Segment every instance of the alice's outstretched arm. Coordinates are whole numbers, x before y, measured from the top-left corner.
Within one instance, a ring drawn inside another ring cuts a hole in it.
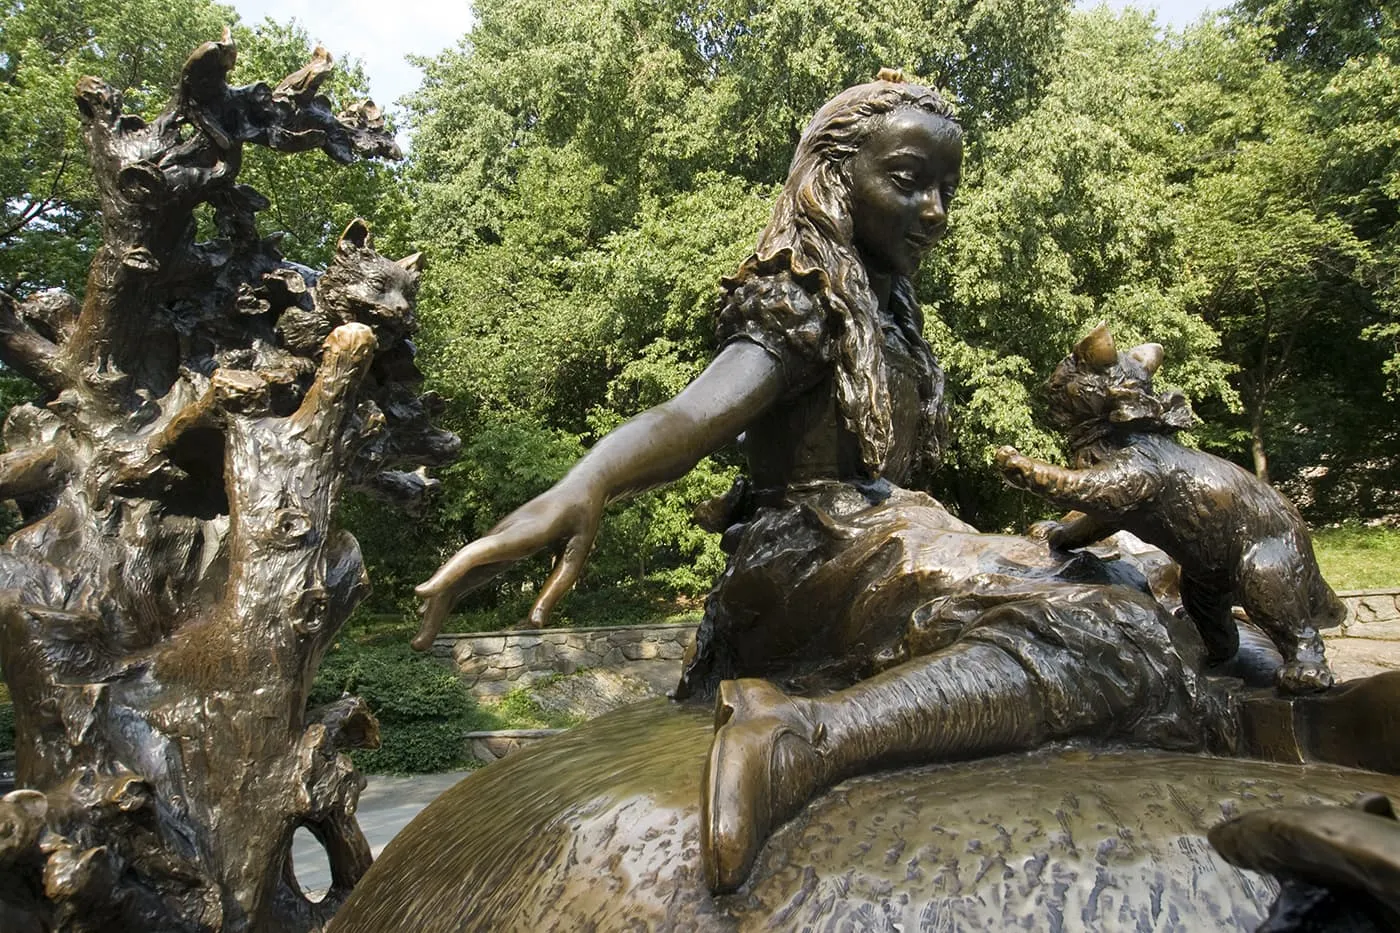
[[[422,625],[412,644],[421,651],[429,648],[456,599],[519,560],[552,545],[556,550],[556,562],[530,614],[531,625],[543,626],[556,603],[578,579],[595,538],[603,510],[610,501],[680,478],[702,458],[732,440],[780,397],[785,387],[781,366],[768,352],[745,340],[728,344],[706,370],[676,396],[626,422],[600,440],[555,486],[511,513],[485,535],[463,547],[415,591],[424,601]]]

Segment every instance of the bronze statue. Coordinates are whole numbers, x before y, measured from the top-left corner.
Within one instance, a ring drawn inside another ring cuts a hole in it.
[[[17,499],[25,524],[0,549],[0,655],[17,718],[17,791],[0,802],[0,822],[14,830],[0,847],[0,927],[81,931],[309,930],[321,928],[372,860],[353,813],[363,781],[342,749],[377,742],[377,723],[353,697],[308,713],[305,700],[322,656],[368,586],[356,541],[334,523],[340,491],[357,486],[412,507],[434,484],[420,468],[452,457],[459,442],[429,423],[440,402],[420,394],[411,336],[419,259],[393,261],[375,254],[365,223],[351,223],[323,274],[286,262],[254,222],[268,200],[236,179],[246,143],[292,152],[318,149],[340,162],[399,154],[376,109],[368,101],[337,115],[318,90],[332,66],[325,52],[276,87],[226,85],[236,52],[227,35],[193,52],[172,105],[150,124],[122,111],[118,92],[93,77],[80,82],[77,100],[102,206],[103,237],[82,303],[57,290],[17,301],[0,293],[0,358],[40,386],[42,399],[13,409],[5,425],[0,497]],[[319,903],[304,897],[289,864],[294,831],[306,826],[325,847],[334,883]],[[194,210],[208,204],[218,236],[197,242]]]
[[[748,882],[734,894],[712,895],[705,884],[698,853],[700,776],[714,736],[709,716],[694,705],[653,701],[618,710],[478,770],[436,800],[388,845],[331,923],[327,933],[533,933],[540,930],[630,930],[741,933],[772,930],[1035,931],[1233,933],[1255,930],[1279,894],[1277,882],[1256,870],[1236,870],[1207,841],[1207,831],[1228,817],[1268,808],[1350,804],[1361,792],[1400,795],[1400,778],[1323,763],[1291,764],[1121,747],[1089,740],[986,758],[906,767],[848,780],[819,795],[765,844]],[[1369,744],[1390,741],[1393,729],[1363,732]]]
[[[1238,867],[1276,876],[1281,884],[1279,895],[1260,933],[1379,933],[1400,929],[1400,828],[1391,800],[1383,794],[1364,794],[1349,807],[1313,805],[1252,811],[1212,828],[1208,840],[1229,862]]]
[[[625,424],[599,442],[560,483],[457,553],[418,591],[427,601],[419,647],[431,642],[456,595],[539,548],[553,546],[560,557],[532,612],[537,625],[578,576],[607,500],[674,478],[741,431],[750,467],[747,489],[722,518],[731,561],[712,592],[676,697],[717,697],[714,736],[702,790],[701,855],[711,889],[729,891],[743,883],[766,836],[817,792],[842,778],[897,763],[953,759],[1027,748],[1074,736],[1112,737],[1175,749],[1227,743],[1227,702],[1199,676],[1205,653],[1196,631],[1161,608],[1135,565],[1049,550],[1040,540],[979,534],[926,495],[901,488],[919,467],[937,466],[943,417],[942,372],[924,340],[911,280],[925,252],[942,236],[961,168],[962,133],[941,97],[893,72],[843,92],[818,111],[798,146],[786,184],[755,252],[722,287],[718,356],[679,396]]]
[[[1166,552],[1180,567],[1180,598],[1208,646],[1208,664],[1229,662],[1239,648],[1238,629],[1231,610],[1237,602],[1278,647],[1285,661],[1276,674],[1279,688],[1291,693],[1317,692],[1334,684],[1318,628],[1339,625],[1346,610],[1320,574],[1306,525],[1294,506],[1270,486],[1224,459],[1174,443],[1170,434],[1190,426],[1191,414],[1180,392],[1154,394],[1151,381],[1163,358],[1162,346],[1150,343],[1119,354],[1108,329],[1101,324],[1061,362],[1047,384],[1051,417],[1068,432],[1075,470],[1027,458],[1005,446],[996,458],[1008,482],[1042,496],[1059,507],[1082,511],[1079,517],[1049,529],[1048,540],[1054,549],[1075,550],[1123,529]]]

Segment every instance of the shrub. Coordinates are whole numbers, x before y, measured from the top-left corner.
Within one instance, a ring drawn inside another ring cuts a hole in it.
[[[461,735],[478,727],[481,717],[467,689],[452,671],[424,655],[413,652],[405,643],[375,644],[376,635],[360,633],[365,642],[356,639],[353,632],[343,636],[323,663],[308,701],[313,706],[329,703],[347,692],[362,697],[380,721],[381,748],[351,752],[357,767],[372,773],[429,773],[470,765]]]

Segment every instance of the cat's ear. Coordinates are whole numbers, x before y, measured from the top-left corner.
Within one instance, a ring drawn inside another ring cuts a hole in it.
[[[1164,358],[1164,348],[1158,343],[1149,343],[1135,347],[1128,351],[1128,356],[1138,362],[1145,370],[1149,376],[1153,375],[1159,368]]]
[[[1112,336],[1105,323],[1101,323],[1074,347],[1073,354],[1076,361],[1096,370],[1107,370],[1117,363],[1117,353]]]
[[[424,266],[423,255],[421,252],[416,252],[408,256],[397,260],[396,264],[413,274],[420,274]]]
[[[338,245],[339,250],[343,252],[349,251],[352,247],[362,249],[372,249],[373,239],[368,224],[362,218],[355,218],[347,227],[341,236]]]

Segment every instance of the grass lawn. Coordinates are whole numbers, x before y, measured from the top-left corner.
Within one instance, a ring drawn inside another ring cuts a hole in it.
[[[1346,524],[1321,528],[1313,532],[1315,551],[1324,576],[1335,590],[1355,590],[1400,587],[1400,528],[1370,527],[1357,524]]]

